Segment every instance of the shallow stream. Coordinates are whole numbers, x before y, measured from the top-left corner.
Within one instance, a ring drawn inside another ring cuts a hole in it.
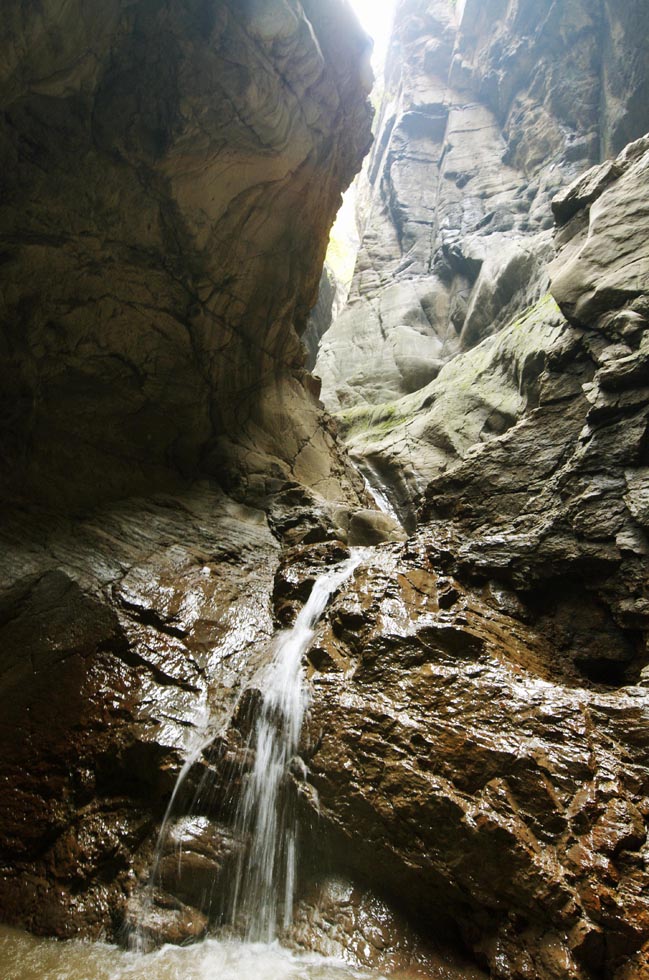
[[[168,946],[149,954],[129,952],[107,944],[76,941],[62,942],[38,938],[16,930],[0,926],[0,977],[4,980],[360,980],[381,980],[380,974],[356,971],[342,963],[309,954],[300,956],[275,944],[269,945],[208,940],[189,947]]]

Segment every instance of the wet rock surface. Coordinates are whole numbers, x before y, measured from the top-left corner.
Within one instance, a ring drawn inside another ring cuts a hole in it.
[[[263,646],[273,633],[270,597],[278,550],[263,513],[235,503],[205,484],[181,495],[126,501],[75,522],[48,513],[15,515],[3,538],[2,582],[13,582],[0,597],[1,687],[3,752],[0,892],[5,920],[53,936],[98,935],[120,927],[127,896],[150,861],[157,828],[192,739],[209,736],[209,705],[215,733],[230,715],[241,690],[263,660]]]
[[[353,583],[335,601],[311,653],[313,701],[303,746],[314,796],[323,827],[330,830],[341,858],[394,896],[433,931],[448,917],[495,978],[624,976],[625,965],[649,940],[645,861],[649,755],[645,729],[649,705],[644,687],[628,687],[608,693],[592,683],[580,684],[575,669],[545,630],[534,626],[519,599],[497,587],[469,588],[433,569],[425,530],[403,547],[383,548],[356,573]]]
[[[164,891],[146,895],[146,900],[131,902],[125,920],[125,928],[138,936],[138,947],[144,951],[150,951],[168,943],[174,945],[185,945],[205,938],[208,927],[208,919],[195,908],[187,906]]]
[[[479,980],[487,976],[456,952],[423,940],[393,908],[374,892],[340,878],[329,876],[313,882],[298,904],[294,926],[281,938],[294,948],[316,951],[322,955],[335,957],[361,968],[377,969],[401,980],[414,980],[418,977],[437,978],[448,980]]]
[[[232,875],[242,844],[227,826],[217,824],[203,817],[189,817],[174,822],[165,836],[155,875],[160,887],[166,892],[195,908],[201,909],[208,915],[219,910],[218,898],[223,890],[225,879]]]

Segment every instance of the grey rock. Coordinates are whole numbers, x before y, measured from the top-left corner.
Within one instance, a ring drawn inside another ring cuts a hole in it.
[[[9,0],[0,47],[0,167],[4,175],[0,225],[3,272],[0,433],[3,458],[2,494],[78,511],[107,500],[186,486],[205,475],[264,494],[263,471],[319,485],[321,493],[353,482],[332,441],[323,443],[317,389],[301,369],[303,355],[298,336],[316,299],[326,238],[342,193],[356,171],[370,142],[369,43],[341,3],[290,3],[188,6],[169,0],[153,7],[120,0],[25,8],[19,0]],[[318,452],[305,451],[312,439]]]
[[[323,401],[333,411],[367,403],[381,404],[427,386],[446,362],[499,329],[547,292],[547,262],[550,258],[551,198],[598,157],[601,149],[616,151],[649,128],[649,115],[632,88],[645,85],[641,69],[622,65],[622,50],[635,51],[645,14],[628,2],[619,12],[590,0],[572,0],[567,4],[525,2],[484,6],[476,0],[459,4],[405,0],[399,6],[387,67],[376,140],[360,191],[360,220],[363,236],[348,307],[324,337],[315,370],[323,380]],[[587,197],[598,194],[596,184],[613,178],[615,164],[604,163],[593,185],[554,203],[565,217],[577,212]]]
[[[649,175],[649,138],[643,138],[625,149],[608,171],[606,179],[602,181],[601,170],[588,174],[569,190],[582,208],[588,206],[587,223],[582,223],[577,234],[575,228],[566,228],[560,238],[563,248],[555,266],[551,269],[553,294],[568,317],[583,325],[596,325],[602,315],[629,305],[639,297],[649,293],[649,246],[646,239],[647,211],[643,198],[643,191]]]

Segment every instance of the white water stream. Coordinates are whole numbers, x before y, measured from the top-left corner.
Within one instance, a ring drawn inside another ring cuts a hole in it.
[[[313,955],[296,955],[276,944],[270,946],[208,940],[190,947],[167,946],[148,954],[125,950],[106,944],[75,941],[63,942],[47,939],[40,939],[19,931],[0,926],[0,977],[4,980],[360,980],[386,980],[382,976],[354,969],[340,962]]]
[[[232,921],[246,942],[208,940],[189,947],[166,946],[149,954],[137,948],[127,951],[102,943],[66,942],[38,939],[16,930],[0,927],[0,977],[4,980],[351,980],[358,977],[384,980],[375,973],[356,970],[346,964],[313,955],[296,955],[274,941],[279,921],[286,927],[291,922],[297,870],[297,825],[289,770],[297,752],[301,729],[308,702],[302,660],[314,636],[315,629],[333,593],[348,579],[367,553],[367,549],[354,549],[349,559],[319,577],[293,628],[280,636],[273,659],[258,679],[263,699],[249,745],[255,754],[254,764],[246,779],[237,814],[238,829],[250,838],[250,847],[238,870],[231,905]],[[193,759],[205,748],[206,718],[181,774],[164,822],[170,817],[172,806]]]
[[[247,778],[237,813],[237,827],[241,834],[250,837],[250,848],[239,864],[232,904],[231,918],[236,928],[240,923],[247,941],[271,943],[275,937],[279,919],[285,929],[291,923],[297,871],[297,826],[292,789],[288,779],[290,766],[296,755],[307,701],[302,661],[331,595],[350,577],[365,555],[364,549],[355,549],[349,559],[318,578],[292,629],[280,638],[274,658],[261,678],[263,700],[249,746],[254,752],[254,766]]]

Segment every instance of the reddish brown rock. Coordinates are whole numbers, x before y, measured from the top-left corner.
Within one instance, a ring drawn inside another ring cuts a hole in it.
[[[378,970],[398,980],[413,980],[420,977],[432,980],[484,980],[486,974],[451,947],[447,936],[447,945],[442,941],[435,944],[422,940],[402,916],[395,912],[385,900],[371,890],[334,876],[325,876],[311,883],[298,904],[293,925],[282,937],[283,941],[299,949],[315,951],[322,955],[335,957],[355,967]]]
[[[339,857],[391,893],[434,932],[448,916],[495,978],[590,978],[599,971],[612,978],[648,940],[649,914],[646,891],[644,815],[649,812],[649,741],[644,727],[649,705],[644,688],[631,687],[608,693],[580,682],[574,666],[513,602],[508,614],[497,607],[491,590],[468,588],[437,573],[427,562],[426,529],[403,549],[381,549],[358,570],[351,585],[336,599],[312,651],[312,705],[304,745],[314,797],[309,796],[339,848]]]
[[[5,525],[5,544],[0,561],[1,579],[16,584],[0,591],[0,700],[0,728],[5,748],[0,766],[0,895],[4,920],[45,934],[98,936],[120,930],[128,895],[151,861],[158,826],[192,739],[207,739],[205,705],[213,703],[215,729],[232,710],[241,689],[256,670],[273,629],[270,596],[278,549],[261,512],[246,508],[203,486],[182,495],[123,502],[74,523],[60,517],[30,514]],[[198,779],[208,764],[204,759],[195,767]],[[196,786],[191,778],[187,789],[192,796]]]

